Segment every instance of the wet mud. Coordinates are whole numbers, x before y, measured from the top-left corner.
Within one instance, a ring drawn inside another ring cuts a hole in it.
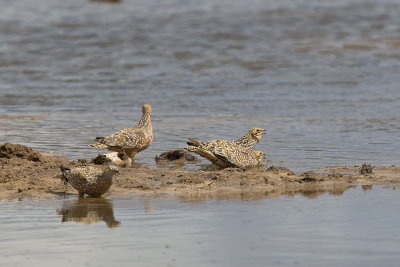
[[[255,198],[277,196],[283,194],[304,194],[310,197],[327,192],[340,194],[352,186],[361,185],[367,189],[374,185],[400,183],[400,166],[374,166],[367,164],[360,166],[336,166],[313,170],[303,173],[296,173],[284,167],[270,166],[263,166],[243,171],[239,169],[230,168],[219,170],[211,167],[203,170],[186,170],[183,156],[178,159],[179,164],[165,164],[162,168],[152,169],[144,165],[134,164],[130,167],[120,167],[120,173],[113,178],[113,184],[111,188],[104,196],[113,194],[164,195],[183,197]],[[63,197],[70,194],[77,195],[76,191],[70,186],[62,184],[59,166],[75,167],[85,165],[91,165],[104,168],[102,164],[94,164],[92,159],[71,161],[64,157],[44,154],[22,145],[7,143],[0,145],[0,199],[8,199],[28,197]]]

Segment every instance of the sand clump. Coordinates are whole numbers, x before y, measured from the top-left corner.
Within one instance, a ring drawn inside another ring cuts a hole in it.
[[[378,166],[373,168],[373,172],[368,171],[366,176],[361,166],[345,166],[329,167],[303,173],[296,173],[284,167],[271,166],[267,168],[263,166],[243,171],[235,168],[229,168],[221,170],[211,168],[203,170],[187,170],[185,164],[173,164],[155,170],[139,164],[135,164],[131,167],[120,167],[120,173],[114,177],[112,186],[105,196],[112,194],[167,195],[172,195],[178,197],[197,197],[232,196],[241,197],[245,195],[260,196],[294,192],[318,192],[326,191],[336,192],[357,185],[369,186],[379,184],[399,183],[400,179],[400,166]],[[67,194],[78,194],[70,185],[65,185],[60,181],[61,173],[58,166],[72,167],[89,165],[104,169],[104,165],[97,164],[110,164],[107,160],[94,164],[92,160],[83,159],[74,161],[70,161],[63,157],[46,155],[22,145],[7,143],[0,145],[0,198],[43,197],[65,196]],[[179,157],[178,161],[186,161],[185,156]]]

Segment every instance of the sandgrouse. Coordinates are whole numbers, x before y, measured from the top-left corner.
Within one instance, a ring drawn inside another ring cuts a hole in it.
[[[61,166],[60,167],[62,173],[62,177],[61,179],[65,184],[69,183],[72,187],[78,191],[79,197],[83,197],[85,193],[91,197],[99,197],[107,191],[111,187],[112,183],[112,178],[115,173],[119,172],[118,168],[114,165],[110,165],[103,170],[91,166],[71,168],[71,169]]]
[[[255,166],[261,163],[265,159],[265,154],[261,151],[253,151],[254,146],[261,140],[262,135],[264,135],[266,131],[261,128],[251,128],[245,135],[238,139],[233,141],[225,140],[212,140],[208,142],[203,142],[193,139],[189,139],[188,146],[184,147],[183,148],[191,152],[193,152],[207,159],[216,165],[222,168],[231,167],[246,168]]]
[[[122,153],[127,157],[127,166],[131,166],[132,161],[137,153],[144,150],[149,147],[152,142],[153,138],[153,133],[151,119],[152,106],[148,104],[144,104],[142,108],[142,117],[136,125],[131,128],[127,128],[116,132],[108,136],[104,137],[97,137],[95,141],[99,142],[90,146],[97,148],[104,148],[115,152]]]

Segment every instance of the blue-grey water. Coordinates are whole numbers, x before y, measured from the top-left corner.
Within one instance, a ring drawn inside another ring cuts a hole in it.
[[[14,1],[0,0],[0,114],[8,116],[23,115],[43,116],[43,119],[0,119],[0,142],[22,143],[44,151],[52,151],[72,159],[92,157],[103,151],[87,147],[95,138],[132,125],[138,120],[142,103],[152,103],[155,138],[151,148],[139,155],[136,161],[154,165],[154,156],[164,151],[184,146],[187,136],[208,140],[216,138],[236,139],[253,126],[264,127],[269,132],[257,147],[266,152],[271,164],[282,165],[297,170],[306,170],[329,165],[360,164],[367,161],[376,164],[398,164],[400,156],[399,128],[400,90],[400,25],[398,21],[400,1],[372,1],[350,0],[331,1],[287,0],[280,1],[174,0],[159,1],[125,0],[116,5],[82,0],[36,0]]]
[[[152,198],[113,196],[109,199],[94,199],[78,200],[72,196],[64,199],[0,201],[0,266],[231,266],[398,266],[400,259],[400,232],[398,228],[400,209],[397,201],[391,201],[400,197],[400,190],[380,187],[369,190],[359,187],[349,189],[340,194],[305,195],[283,196],[273,198],[232,200],[219,198],[204,200],[165,198]]]

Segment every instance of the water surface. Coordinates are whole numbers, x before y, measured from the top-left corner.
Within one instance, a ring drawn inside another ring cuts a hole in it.
[[[372,188],[367,186],[348,189],[334,194],[316,194],[311,191],[302,195],[282,196],[275,198],[248,196],[242,199],[217,198],[207,199],[148,198],[129,196],[113,196],[108,199],[90,199],[78,200],[74,195],[63,199],[25,199],[18,201],[0,201],[0,253],[2,266],[108,266],[112,265],[125,266],[329,266],[397,266],[400,259],[399,207],[393,199],[400,197],[400,191],[393,188],[376,187]]]
[[[253,126],[268,128],[268,134],[257,147],[267,153],[271,164],[284,165],[295,170],[306,170],[327,165],[360,164],[366,161],[376,164],[398,164],[399,155],[400,103],[400,43],[398,17],[400,6],[397,1],[386,0],[377,2],[356,0],[340,1],[266,1],[210,0],[124,1],[120,4],[107,4],[78,0],[44,0],[12,1],[0,0],[0,114],[5,115],[31,115],[44,116],[39,120],[0,120],[0,142],[22,143],[45,151],[52,151],[72,159],[96,156],[100,151],[88,147],[94,138],[130,126],[138,120],[141,105],[146,102],[153,105],[155,140],[151,147],[137,158],[140,163],[154,164],[154,156],[164,151],[184,146],[187,136],[207,140],[215,138],[236,139]]]

